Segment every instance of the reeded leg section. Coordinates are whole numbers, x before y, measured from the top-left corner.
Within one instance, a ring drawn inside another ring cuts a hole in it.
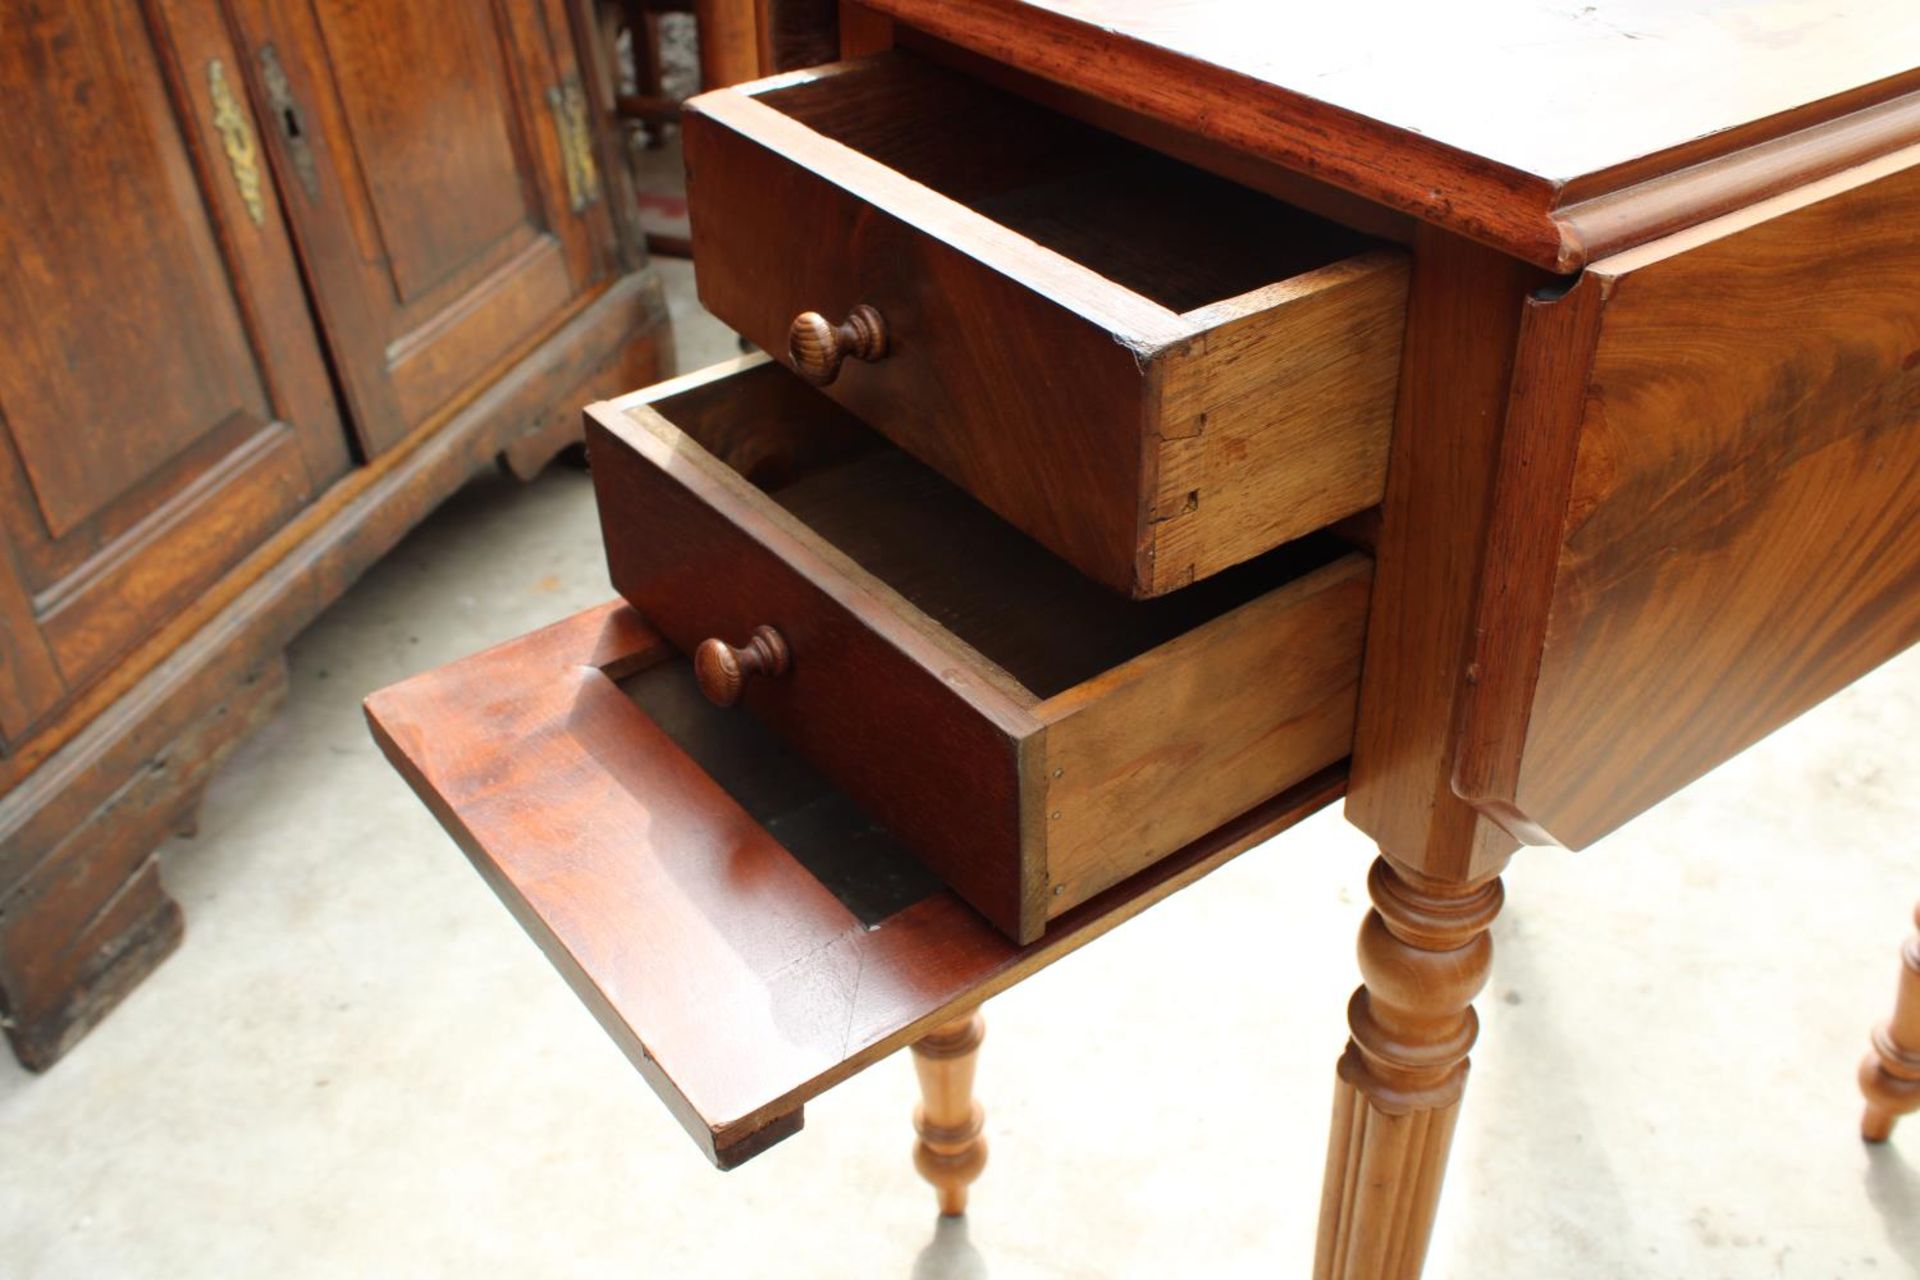
[[[1873,1031],[1872,1048],[1861,1064],[1858,1081],[1867,1101],[1861,1125],[1863,1138],[1870,1142],[1886,1142],[1897,1118],[1920,1109],[1920,933],[1914,934],[1902,948],[1902,965],[1893,1018]],[[1920,931],[1920,906],[1915,909],[1915,926]]]
[[[915,1109],[914,1126],[919,1137],[914,1154],[915,1168],[936,1188],[941,1214],[951,1216],[965,1213],[969,1187],[981,1174],[987,1159],[987,1145],[983,1135],[984,1112],[972,1095],[978,1052],[984,1033],[984,1020],[978,1011],[935,1029],[911,1047],[923,1102]]]
[[[1492,953],[1487,930],[1501,909],[1502,891],[1498,877],[1462,884],[1432,880],[1384,856],[1373,865],[1368,886],[1374,904],[1361,929],[1358,950],[1363,983],[1348,1006],[1351,1038],[1340,1061],[1319,1228],[1315,1280],[1412,1280],[1421,1273],[1478,1024],[1471,1002],[1487,980]]]

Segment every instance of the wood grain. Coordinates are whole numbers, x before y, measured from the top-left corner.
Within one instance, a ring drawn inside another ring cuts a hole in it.
[[[753,79],[771,69],[771,49],[763,48],[762,27],[757,10],[765,8],[765,0],[693,0],[698,34],[696,45],[702,88],[718,88]]]
[[[1598,336],[1605,293],[1604,284],[1584,278],[1569,289],[1545,288],[1525,302],[1508,402],[1504,450],[1493,489],[1474,634],[1464,668],[1453,769],[1453,791],[1513,829],[1524,825],[1498,797],[1511,794],[1531,711],[1531,694],[1544,652],[1548,619],[1539,599],[1554,577],[1574,469],[1578,424],[1586,406],[1590,353]]]
[[[762,74],[821,64],[839,58],[838,0],[755,0],[760,14],[761,44],[765,54]]]
[[[899,46],[1060,114],[1085,123],[1380,240],[1402,244],[1411,242],[1414,219],[1404,212],[1374,202],[1268,158],[1230,146],[1160,118],[1138,112],[1052,79],[1045,79],[908,27],[896,30]]]
[[[113,4],[15,5],[1,25],[0,200],[0,315],[12,345],[0,376],[0,768],[0,1007],[17,1055],[38,1068],[52,1062],[173,948],[180,914],[160,886],[151,851],[185,820],[218,757],[272,707],[256,686],[289,638],[472,471],[501,457],[527,475],[580,435],[576,405],[659,372],[664,309],[652,279],[605,283],[604,212],[556,205],[538,176],[557,146],[508,117],[546,118],[545,88],[575,72],[569,0],[524,0],[463,10],[437,29],[445,47],[423,49],[422,6],[381,18],[369,5],[166,0]],[[357,272],[381,282],[371,302],[420,322],[397,336],[355,309],[318,306],[310,291],[344,298]],[[411,433],[350,395],[355,369],[414,370],[391,385]],[[337,118],[327,153],[309,90],[338,72],[361,149]],[[355,251],[322,262],[288,222],[335,231]],[[350,415],[354,426],[390,449],[351,471]],[[327,202],[329,183],[364,180],[370,203]],[[330,47],[281,38],[280,17],[312,36],[325,21]],[[500,234],[507,205],[538,235]],[[298,162],[316,146],[347,171]]]
[[[1012,936],[1031,941],[1044,922],[1044,867],[1022,861],[1024,813],[1020,783],[1027,741],[1039,731],[1022,690],[960,645],[912,619],[918,614],[895,591],[806,528],[662,416],[641,407],[637,415],[591,407],[588,443],[612,582],[684,653],[713,636],[743,638],[762,624],[777,627],[793,651],[792,669],[778,681],[755,681],[745,688],[744,703],[923,854],[931,867]]]
[[[852,417],[775,364],[749,359],[591,409],[590,444],[614,584],[683,652],[708,651],[714,637],[735,646],[761,626],[776,627],[792,657],[785,675],[743,683],[742,701],[913,847],[930,867],[1011,936],[1029,941],[1055,916],[1347,752],[1370,564],[1327,539],[1286,546],[1166,599],[1131,602],[1087,581],[926,468],[867,432],[868,447],[851,447]],[[771,491],[757,489],[701,444],[709,430],[723,450],[757,436],[794,443],[772,447]],[[846,420],[822,431],[789,425],[822,422],[822,406]],[[741,388],[730,414],[724,388]]]
[[[985,1023],[978,1010],[967,1016],[937,1028],[913,1043],[912,1053],[923,1099],[914,1112],[914,1127],[918,1139],[914,1152],[915,1167],[935,1188],[940,1212],[948,1217],[965,1213],[970,1184],[980,1176],[987,1159],[983,1108],[973,1096],[973,1085]]]
[[[1887,1142],[1899,1117],[1920,1110],[1920,933],[1909,937],[1900,952],[1901,965],[1892,1017],[1874,1030],[1871,1049],[1860,1064],[1858,1080],[1866,1102],[1860,1127],[1865,1142]],[[1920,930],[1920,908],[1915,908],[1915,927]]]
[[[1567,298],[1543,306],[1581,317],[1531,328],[1521,367],[1552,367],[1554,379],[1519,429],[1531,442],[1503,474],[1495,518],[1496,540],[1547,552],[1503,560],[1481,603],[1477,690],[1464,715],[1458,789],[1523,838],[1583,847],[1920,638],[1920,245],[1907,231],[1920,214],[1920,147],[1595,266]]]
[[[1354,553],[1047,701],[1034,709],[1046,729],[1047,862],[1055,913],[1117,883],[1226,816],[1252,808],[1271,794],[1275,783],[1344,756],[1350,750],[1372,563]]]
[[[731,1165],[798,1129],[804,1100],[940,1027],[1337,797],[1339,771],[1318,774],[1056,921],[1043,941],[1023,949],[950,894],[937,892],[870,930],[698,771],[611,678],[660,657],[667,647],[628,607],[614,603],[373,695],[368,716],[385,751],[711,1159]]]
[[[1347,1009],[1351,1036],[1338,1065],[1335,1102],[1322,1195],[1314,1280],[1418,1280],[1423,1267],[1478,1027],[1472,1003],[1489,976],[1493,949],[1488,931],[1503,905],[1503,888],[1497,876],[1463,882],[1435,881],[1385,855],[1375,861],[1367,882],[1373,905],[1361,927],[1358,951],[1363,982]]]
[[[1463,877],[1512,850],[1512,838],[1457,797],[1452,789],[1456,727],[1513,359],[1524,299],[1548,278],[1525,264],[1424,226],[1417,235],[1398,406],[1377,544],[1378,565],[1369,620],[1347,816],[1390,854],[1433,875]]]
[[[0,970],[0,997],[11,1012],[6,1031],[18,1057],[37,1068],[45,1068],[171,951],[179,930],[178,910],[162,890],[149,853],[177,827],[219,756],[218,744],[234,739],[256,719],[231,713],[261,667],[432,508],[562,403],[576,404],[662,372],[664,311],[656,279],[637,275],[618,283],[448,416],[424,425],[402,446],[340,481],[195,601],[0,763],[0,933],[31,933],[36,941]]]
[[[1911,50],[1920,42],[1920,13],[1904,0],[1874,0],[1839,13],[1808,1],[1753,7],[1629,0],[1574,6],[1527,0],[1449,9],[1401,0],[1378,0],[1306,11],[1245,0],[876,0],[872,8],[945,41],[1252,155],[1267,158],[1557,272],[1575,272],[1589,260],[1674,228],[1667,178],[1699,168],[1689,223],[1722,212],[1729,188],[1751,199],[1828,171],[1823,147],[1771,158],[1763,180],[1750,171],[1711,172],[1723,158],[1913,93],[1920,85]],[[1882,153],[1914,140],[1920,129],[1920,103],[1910,103],[1898,124],[1874,143]],[[1612,194],[1613,238],[1602,238],[1591,219],[1566,208]]]
[[[332,75],[397,295],[409,302],[514,229],[526,215],[510,116],[500,109],[507,90],[503,49],[490,14],[480,6],[409,5],[391,12],[370,6],[323,2],[315,6],[325,46],[334,53]],[[428,83],[437,89],[431,95],[419,92]]]
[[[877,12],[860,0],[838,0],[838,20],[841,58],[858,58],[883,51],[893,46],[895,34],[894,24],[891,19]]]
[[[258,665],[234,673],[173,735],[158,732],[139,768],[94,813],[55,836],[53,847],[23,877],[0,882],[0,990],[6,998],[8,1040],[23,1067],[46,1070],[116,1006],[120,999],[177,947],[184,928],[180,908],[163,888],[154,847],[169,834],[190,832],[204,785],[236,747],[270,718],[287,694],[286,664],[277,651],[247,658]],[[16,850],[10,831],[5,855]]]
[[[1198,580],[1328,523],[1327,512],[1349,514],[1378,505],[1385,491],[1388,445],[1398,384],[1409,272],[1404,254],[1383,250],[1353,258],[1188,315],[1205,330],[1188,347],[1158,365],[1157,410],[1162,425],[1147,443],[1145,463],[1148,532],[1136,576],[1163,589]]]
[[[1090,576],[1135,596],[1159,594],[1334,522],[1379,498],[1404,299],[1404,258],[1349,231],[1162,158],[906,54],[892,54],[696,99],[687,119],[691,206],[705,305],[768,350],[787,351],[794,318],[813,312],[831,323],[865,305],[885,318],[886,354],[872,364],[832,363],[831,395]],[[956,117],[972,122],[967,131],[938,127]],[[794,228],[852,228],[826,236]]]
[[[879,447],[771,492],[781,506],[896,591],[930,621],[968,645],[981,660],[1010,676],[1023,695],[1051,699],[1205,626],[1339,557],[1341,546],[1332,538],[1314,538],[1284,547],[1183,591],[1149,601],[1131,601],[1088,580],[1020,534],[938,475],[895,449]]]
[[[517,0],[489,7],[437,0],[393,11],[336,0],[247,0],[234,15],[250,49],[273,48],[297,116],[299,144],[311,158],[304,166],[281,120],[270,117],[261,139],[289,196],[285,203],[363,452],[375,455],[397,442],[588,293],[610,270],[611,221],[604,201],[571,210],[547,93],[577,72],[570,38],[564,0]],[[257,57],[248,58],[248,73],[261,84]]]
[[[217,15],[191,4],[159,4],[150,18],[99,3],[31,8],[0,32],[0,185],[9,193],[0,225],[0,324],[9,335],[8,359],[0,362],[0,524],[11,553],[1,557],[0,730],[16,744],[69,693],[86,686],[169,616],[186,605],[348,466],[346,443],[285,229],[247,212],[212,123],[210,67],[219,64],[229,93],[244,95],[237,53]],[[269,177],[260,174],[263,202],[274,198]]]

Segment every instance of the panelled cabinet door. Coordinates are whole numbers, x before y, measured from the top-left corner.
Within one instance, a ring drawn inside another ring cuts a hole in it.
[[[239,0],[233,7],[250,47],[250,78],[273,124],[267,144],[281,178],[302,255],[363,449],[371,455],[389,447],[549,326],[604,273],[612,230],[593,155],[592,127],[564,0]]]
[[[0,492],[6,545],[0,547],[0,736],[12,740],[209,586],[350,464],[346,440],[247,97],[240,59],[214,6],[198,0],[25,0],[0,20],[0,432]]]

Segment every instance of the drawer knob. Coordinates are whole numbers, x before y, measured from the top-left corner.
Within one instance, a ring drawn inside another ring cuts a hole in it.
[[[815,386],[826,386],[835,380],[845,359],[849,357],[868,362],[877,362],[887,354],[887,337],[883,316],[867,303],[854,306],[844,321],[836,325],[817,312],[804,312],[795,318],[789,329],[789,354],[794,370]]]
[[[745,646],[735,647],[717,638],[709,638],[698,646],[693,656],[696,679],[703,694],[714,704],[724,707],[735,705],[739,700],[749,679],[754,676],[779,677],[789,669],[790,655],[786,641],[774,627],[763,625],[755,628]]]

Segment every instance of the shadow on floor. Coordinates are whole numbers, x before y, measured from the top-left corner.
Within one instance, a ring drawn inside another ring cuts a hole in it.
[[[1889,1243],[1920,1275],[1920,1176],[1891,1144],[1876,1144],[1869,1148],[1866,1188],[1870,1201],[1884,1222]]]
[[[937,1219],[933,1238],[916,1258],[910,1280],[985,1280],[988,1274],[984,1258],[969,1240],[967,1219],[963,1216],[950,1217],[942,1216]]]

